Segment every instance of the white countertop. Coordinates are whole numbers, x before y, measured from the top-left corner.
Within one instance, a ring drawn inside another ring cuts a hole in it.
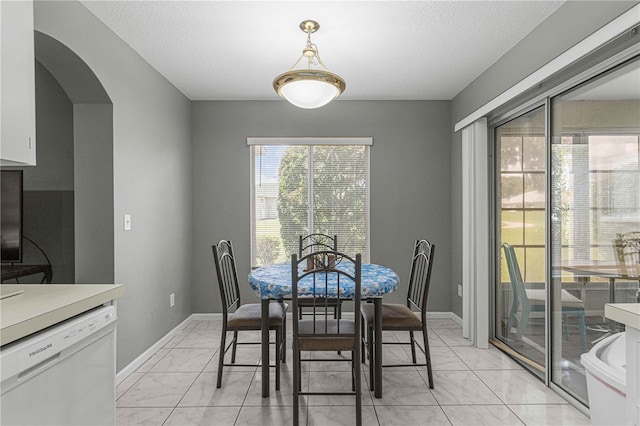
[[[625,324],[627,326],[640,330],[640,303],[618,303],[614,304],[605,304],[605,317],[612,320]]]
[[[0,345],[4,345],[24,337],[116,299],[124,294],[124,286],[116,284],[46,284],[42,285],[26,284],[1,284],[0,288],[3,295],[23,291],[20,293],[0,300]]]

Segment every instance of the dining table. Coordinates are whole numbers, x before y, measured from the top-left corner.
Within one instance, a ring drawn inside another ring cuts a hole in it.
[[[640,280],[640,264],[619,264],[594,261],[579,261],[575,262],[570,262],[563,264],[561,268],[563,271],[572,273],[578,282],[582,285],[582,289],[590,281],[590,277],[598,277],[608,279],[609,283],[609,302],[614,304],[616,299],[615,292],[616,288],[615,281],[620,279],[633,280]]]
[[[252,289],[261,298],[261,307],[262,387],[262,397],[269,397],[269,332],[268,321],[269,303],[291,297],[292,292],[291,275],[291,263],[282,263],[263,266],[252,270],[249,275],[249,282]],[[399,276],[391,269],[381,265],[370,263],[361,263],[361,297],[374,303],[375,315],[375,352],[374,359],[382,360],[382,327],[381,320],[382,296],[396,290],[399,283]],[[382,398],[382,363],[377,361],[374,370],[374,395],[378,398]],[[314,291],[313,282],[313,277],[309,275],[301,280],[299,286],[299,296],[312,295]],[[355,283],[350,284],[341,280],[339,297],[346,299],[352,298],[355,287]],[[338,267],[353,270],[354,266],[352,262],[342,262]],[[329,290],[328,297],[338,297],[338,294],[331,294],[332,286],[328,286]]]

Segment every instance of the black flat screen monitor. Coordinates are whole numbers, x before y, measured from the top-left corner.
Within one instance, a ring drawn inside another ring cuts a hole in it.
[[[0,175],[1,193],[0,206],[1,220],[1,237],[1,263],[7,263],[22,262],[22,230],[23,208],[23,174],[22,170],[2,170]]]

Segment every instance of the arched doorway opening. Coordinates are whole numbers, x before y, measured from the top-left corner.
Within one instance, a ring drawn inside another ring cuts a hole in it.
[[[36,64],[36,124],[38,143],[38,167],[25,168],[25,224],[52,260],[54,283],[112,283],[114,279],[113,124],[113,108],[112,103],[102,84],[85,62],[61,42],[37,30],[34,35]]]

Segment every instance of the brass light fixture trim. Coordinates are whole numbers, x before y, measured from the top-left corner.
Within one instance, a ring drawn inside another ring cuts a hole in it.
[[[302,54],[289,70],[277,76],[273,82],[273,88],[280,96],[297,106],[309,109],[319,107],[327,103],[344,92],[346,88],[346,82],[339,76],[329,71],[322,61],[319,54],[317,46],[311,40],[311,34],[319,30],[320,26],[319,23],[313,20],[304,20],[299,25],[300,29],[307,34],[307,42],[302,51]],[[283,88],[288,84],[305,81],[315,83],[325,83],[335,88],[335,91],[329,90],[329,93],[325,94],[323,99],[316,102],[311,102],[308,104],[302,104],[291,99],[283,93]],[[304,58],[307,62],[307,68],[294,69]]]
[[[305,20],[300,23],[300,28],[303,32],[308,33],[313,33],[320,29],[320,24],[313,20]]]

